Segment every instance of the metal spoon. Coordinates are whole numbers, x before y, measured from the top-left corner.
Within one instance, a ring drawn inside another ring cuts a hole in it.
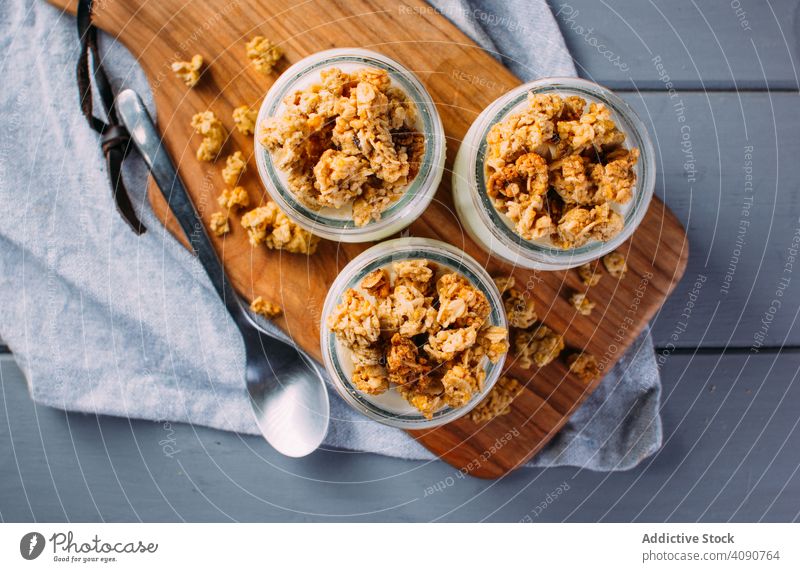
[[[207,274],[242,336],[246,353],[246,385],[258,425],[265,439],[280,453],[293,457],[305,456],[318,448],[327,431],[329,418],[329,399],[320,369],[309,356],[285,340],[286,336],[279,330],[268,332],[253,320],[227,279],[224,269],[213,247],[202,223],[147,111],[138,95],[132,89],[121,91],[116,100],[116,108],[134,143],[146,162],[161,192],[190,242]]]

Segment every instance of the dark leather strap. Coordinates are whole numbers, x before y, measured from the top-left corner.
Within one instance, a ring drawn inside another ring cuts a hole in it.
[[[139,235],[147,230],[137,217],[122,177],[122,163],[130,148],[130,140],[128,132],[118,119],[114,105],[114,94],[99,58],[97,47],[97,29],[91,24],[92,0],[78,0],[77,25],[81,48],[76,73],[82,112],[90,126],[101,135],[101,144],[106,160],[113,196],[118,212],[135,233]],[[96,90],[107,119],[107,123],[94,115],[93,84]]]

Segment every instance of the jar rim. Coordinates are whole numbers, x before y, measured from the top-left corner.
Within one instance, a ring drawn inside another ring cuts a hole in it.
[[[257,116],[256,125],[260,126],[267,117],[274,116],[285,98],[291,91],[299,88],[297,84],[311,75],[342,64],[357,64],[386,70],[392,81],[416,104],[418,119],[426,144],[417,174],[400,196],[383,211],[379,220],[373,220],[362,226],[356,226],[352,217],[335,218],[324,215],[304,205],[280,178],[281,169],[274,164],[272,153],[258,142],[258,126],[253,136],[257,167],[262,182],[271,197],[292,220],[305,229],[324,238],[339,240],[373,234],[396,224],[398,220],[408,219],[409,224],[423,212],[432,199],[438,187],[444,169],[445,143],[443,124],[431,96],[413,73],[398,62],[377,52],[358,48],[338,48],[315,53],[295,63],[281,75],[265,96]]]
[[[633,109],[623,100],[610,90],[593,82],[580,78],[566,77],[542,78],[526,83],[511,90],[490,104],[476,120],[473,136],[478,138],[471,151],[468,163],[467,181],[473,205],[481,221],[489,230],[493,237],[521,258],[559,267],[563,267],[565,263],[574,266],[596,259],[614,250],[630,237],[646,214],[655,187],[655,163],[653,145],[644,124]],[[607,241],[593,241],[576,248],[564,249],[524,239],[511,228],[503,214],[499,213],[484,190],[486,186],[485,165],[487,144],[486,139],[491,128],[515,109],[526,99],[529,92],[578,95],[607,105],[625,134],[627,140],[634,139],[629,147],[639,147],[640,157],[637,163],[637,180],[633,196],[633,203],[626,213],[622,231]]]
[[[327,294],[321,315],[320,334],[321,351],[324,364],[338,393],[353,407],[364,415],[384,424],[405,429],[419,429],[435,427],[454,420],[466,414],[478,404],[492,388],[502,372],[502,360],[496,364],[486,360],[485,368],[486,374],[482,389],[474,394],[469,403],[457,408],[446,406],[436,411],[431,419],[425,418],[421,413],[401,414],[381,408],[362,392],[355,388],[342,366],[335,334],[327,328],[326,320],[347,289],[357,286],[366,274],[378,268],[382,268],[396,261],[425,258],[462,274],[487,297],[491,309],[488,321],[493,325],[508,328],[506,315],[499,289],[484,268],[467,253],[451,245],[437,240],[414,237],[405,237],[382,242],[366,250],[347,264],[337,277]]]

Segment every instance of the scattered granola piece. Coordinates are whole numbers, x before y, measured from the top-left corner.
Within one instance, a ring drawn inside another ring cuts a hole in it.
[[[198,82],[200,78],[200,70],[203,65],[203,57],[199,53],[192,56],[191,61],[176,61],[171,64],[171,68],[177,77],[181,80],[190,88],[194,87]]]
[[[217,236],[222,236],[230,232],[229,217],[224,213],[220,212],[216,212],[211,215],[209,226],[211,231]]]
[[[565,347],[563,337],[555,332],[544,324],[540,324],[532,329],[515,331],[514,345],[520,367],[530,369],[534,363],[539,367],[543,367],[553,361]]]
[[[577,96],[562,97],[555,94],[540,94],[529,92],[526,109],[508,115],[490,128],[486,141],[486,192],[496,209],[513,222],[515,232],[527,240],[544,240],[559,248],[567,249],[576,248],[590,241],[608,241],[622,230],[625,220],[612,206],[626,203],[631,200],[636,181],[635,167],[639,157],[639,149],[622,147],[626,136],[617,127],[608,108],[602,103],[589,103]]]
[[[283,57],[283,51],[268,39],[262,36],[256,36],[246,43],[246,55],[256,70],[266,75],[271,73],[275,64]]]
[[[470,412],[470,418],[475,423],[482,423],[487,422],[499,416],[506,415],[511,412],[511,404],[516,397],[522,393],[523,388],[519,381],[507,375],[503,375],[497,381],[492,389],[478,406]]]
[[[590,316],[596,304],[589,299],[585,293],[574,293],[570,296],[569,300],[573,307],[575,307],[581,315]]]
[[[596,261],[584,264],[577,268],[577,271],[582,282],[588,287],[592,287],[597,285],[602,277],[597,263]]]
[[[225,140],[225,131],[221,122],[212,111],[206,111],[195,114],[191,121],[191,125],[197,133],[203,136],[201,144],[198,148],[196,155],[197,159],[201,161],[212,161],[216,159],[222,147]]]
[[[222,173],[223,180],[230,185],[235,185],[246,169],[246,161],[243,156],[241,151],[237,151],[226,158],[226,166],[223,168]]]
[[[246,190],[242,186],[238,186],[231,189],[224,189],[218,198],[218,204],[222,207],[230,210],[240,207],[249,207],[249,197]]]
[[[524,329],[529,327],[535,323],[538,318],[535,309],[535,304],[533,298],[520,291],[515,288],[510,288],[504,292],[502,296],[507,317],[510,325],[513,327]]]
[[[586,382],[594,381],[600,378],[601,374],[596,358],[590,354],[585,352],[579,352],[568,355],[567,362],[570,371],[576,375],[582,380]]]
[[[246,135],[252,135],[255,130],[255,124],[257,117],[257,112],[246,105],[242,105],[233,109],[232,116],[235,126],[240,133]]]
[[[619,279],[623,278],[627,270],[627,265],[625,256],[618,252],[613,252],[603,256],[603,263],[606,269],[611,276]]]
[[[250,243],[253,247],[263,244],[272,249],[285,250],[289,252],[309,255],[314,253],[320,239],[290,221],[274,202],[268,201],[264,206],[255,208],[242,216],[241,224],[247,231]]]
[[[470,402],[475,394],[481,391],[486,374],[487,362],[499,363],[509,350],[508,329],[488,323],[490,308],[486,296],[460,273],[439,267],[427,258],[392,262],[391,267],[374,269],[362,278],[357,288],[348,290],[326,321],[328,327],[347,349],[354,367],[352,384],[359,390],[372,394],[380,393],[392,387],[424,416],[429,419],[444,406],[460,407]]]
[[[380,334],[380,327],[375,304],[366,298],[356,290],[351,288],[345,291],[341,303],[336,307],[328,318],[327,325],[337,336],[344,343],[349,347],[359,347],[366,348],[378,341]]]
[[[259,141],[271,154],[278,168],[285,172],[290,191],[310,209],[319,210],[325,207],[350,209],[355,225],[362,226],[380,219],[381,213],[401,196],[418,172],[425,146],[424,136],[416,130],[417,116],[416,106],[402,90],[393,86],[387,71],[367,67],[347,74],[336,67],[320,71],[320,82],[286,96],[281,114],[266,119],[259,127]]]
[[[358,390],[371,395],[376,395],[384,393],[389,387],[389,378],[385,367],[381,365],[355,365],[352,376],[352,382]]]
[[[270,301],[264,300],[260,295],[251,302],[250,306],[250,310],[268,319],[272,319],[278,316],[283,312],[280,306]]]

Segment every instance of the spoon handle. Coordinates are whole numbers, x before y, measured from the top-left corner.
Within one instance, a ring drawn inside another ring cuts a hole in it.
[[[204,226],[168,153],[162,144],[162,140],[139,95],[130,88],[119,93],[116,99],[116,110],[129,132],[132,140],[145,161],[161,192],[179,223],[216,291],[225,305],[227,310],[238,326],[249,323],[236,294],[227,279],[223,266],[214,249]]]

